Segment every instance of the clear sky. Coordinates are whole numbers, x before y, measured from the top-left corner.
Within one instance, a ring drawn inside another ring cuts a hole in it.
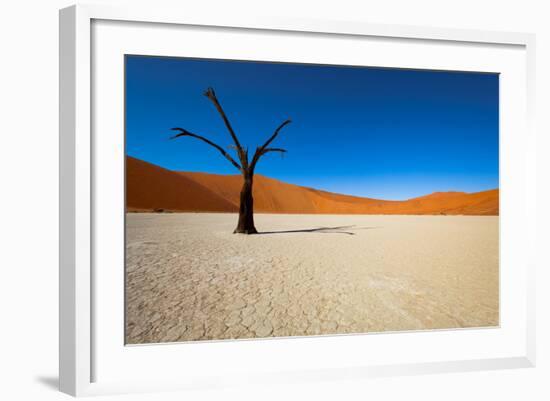
[[[248,145],[251,153],[268,138],[282,121],[289,117],[294,122],[284,128],[272,146],[289,150],[283,157],[279,152],[265,155],[258,164],[256,172],[286,182],[334,192],[384,199],[406,199],[438,191],[457,191],[474,192],[499,187],[498,75],[494,74],[315,65],[247,62],[139,56],[126,56],[126,150],[129,155],[172,170],[195,171],[222,174],[238,174],[237,170],[216,150],[203,142],[187,137],[169,141],[171,127],[181,127],[208,138],[224,147],[231,145],[231,138],[214,106],[202,93],[208,86],[213,87],[242,144]]]

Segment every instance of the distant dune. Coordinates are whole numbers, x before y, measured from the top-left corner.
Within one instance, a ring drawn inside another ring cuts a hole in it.
[[[234,204],[201,185],[197,182],[182,175],[143,161],[130,157],[126,157],[126,204],[128,211],[149,211],[162,210],[185,211],[234,212],[239,210]]]
[[[254,180],[254,207],[256,212],[265,213],[336,214],[408,214],[491,215],[499,215],[499,189],[475,193],[453,192],[438,192],[428,195],[403,201],[389,201],[338,194],[294,185],[256,174]],[[131,157],[127,157],[126,173],[127,177],[127,211],[152,211],[156,210],[173,211],[217,212],[234,212],[238,211],[239,195],[243,179],[238,175],[219,175],[203,173],[174,172]]]

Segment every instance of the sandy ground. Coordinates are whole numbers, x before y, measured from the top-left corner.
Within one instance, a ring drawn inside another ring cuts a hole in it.
[[[256,215],[256,227],[263,234],[250,236],[231,234],[238,217],[234,214],[131,214],[127,215],[127,265],[126,288],[127,318],[127,343],[141,343],[389,331],[490,326],[498,325],[499,317],[498,216],[434,216]]]

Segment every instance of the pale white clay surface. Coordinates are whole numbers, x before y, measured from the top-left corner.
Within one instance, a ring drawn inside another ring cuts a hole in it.
[[[233,214],[182,213],[172,214],[128,213],[127,218],[126,322],[128,343],[141,343],[376,332],[385,331],[497,326],[499,321],[499,216],[413,216],[283,215],[256,214],[256,225],[261,235],[232,234],[237,216]]]

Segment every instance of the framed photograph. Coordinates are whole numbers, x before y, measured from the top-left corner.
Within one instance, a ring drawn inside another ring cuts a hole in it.
[[[60,244],[60,389],[74,395],[194,389],[227,386],[534,366],[534,220],[534,133],[531,128],[534,78],[534,36],[527,34],[376,25],[367,23],[259,18],[238,20],[148,9],[115,9],[103,6],[74,6],[60,11]]]

